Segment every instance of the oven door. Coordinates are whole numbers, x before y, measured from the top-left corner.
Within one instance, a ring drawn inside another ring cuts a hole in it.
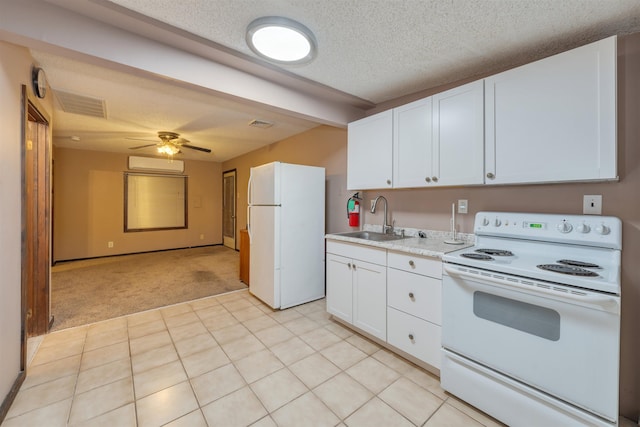
[[[613,421],[617,421],[618,407],[618,375],[620,308],[620,297],[573,289],[553,284],[526,279],[445,263],[443,281],[442,346],[451,351],[551,395]]]

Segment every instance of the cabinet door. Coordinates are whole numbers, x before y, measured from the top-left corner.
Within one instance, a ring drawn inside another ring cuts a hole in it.
[[[386,340],[386,267],[361,261],[355,261],[353,269],[353,284],[354,294],[353,317],[353,325],[365,331],[382,340]]]
[[[393,109],[393,151],[394,155],[393,180],[393,188],[421,187],[426,186],[431,179],[432,173],[432,100],[430,97]]]
[[[352,276],[352,263],[351,259],[328,253],[326,255],[326,285],[327,289],[326,294],[327,312],[349,323],[353,323],[353,299]]]
[[[457,185],[480,184],[484,183],[484,81],[476,81],[433,96],[433,167],[431,180],[433,185]]]
[[[486,184],[493,184],[611,179],[616,177],[616,37],[607,39],[541,60],[485,79],[486,143]]]
[[[393,119],[392,109],[351,123],[348,126],[348,154],[347,177],[347,189],[352,190],[392,188],[392,155]]]

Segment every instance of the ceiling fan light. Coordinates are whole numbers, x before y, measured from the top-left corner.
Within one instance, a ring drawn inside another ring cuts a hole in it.
[[[315,58],[317,49],[315,38],[310,30],[301,24],[288,18],[273,16],[255,19],[247,28],[246,41],[251,50],[259,56],[272,62],[280,64],[303,64],[309,62]]]
[[[159,154],[164,154],[170,156],[172,156],[179,153],[180,152],[179,148],[172,144],[163,144],[159,146],[158,145],[157,150]]]

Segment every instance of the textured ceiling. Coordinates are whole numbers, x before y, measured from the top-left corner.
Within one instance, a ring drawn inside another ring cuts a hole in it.
[[[250,21],[262,16],[277,15],[295,19],[310,28],[318,39],[318,58],[308,65],[288,68],[291,72],[376,103],[478,74],[526,62],[615,34],[638,31],[640,27],[640,1],[636,0],[317,0],[192,0],[186,3],[173,0],[112,0],[112,2],[213,41],[250,56],[255,56],[245,44],[245,31]]]
[[[253,66],[256,76],[266,71],[282,75],[281,84],[301,78],[364,100],[365,108],[440,85],[509,68],[616,34],[620,35],[640,31],[640,1],[636,0],[239,0],[191,0],[183,2],[170,0],[43,0],[76,11],[101,21],[100,9],[115,11],[124,18],[119,25],[130,32],[141,31],[142,23],[192,35],[195,43],[212,43]],[[214,155],[186,151],[185,158],[222,161],[314,127],[319,123],[269,111],[261,106],[224,99],[159,80],[78,62],[36,49],[33,57],[44,66],[52,87],[90,96],[102,97],[107,101],[108,121],[55,111],[54,140],[55,145],[101,150],[120,151],[141,142],[125,140],[125,136],[153,139],[158,130],[179,131],[194,144],[212,148]],[[318,57],[310,64],[279,69],[259,61],[246,45],[244,38],[247,25],[257,17],[279,15],[300,21],[314,32],[318,43]],[[275,126],[265,130],[249,128],[246,123],[255,118],[277,122]],[[69,139],[71,135],[81,136],[80,144]]]

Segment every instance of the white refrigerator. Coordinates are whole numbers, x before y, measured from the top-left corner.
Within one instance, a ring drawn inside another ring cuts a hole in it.
[[[250,292],[274,309],[283,309],[321,298],[325,296],[324,263],[325,204],[325,168],[274,162],[260,166],[251,168],[248,190],[248,200],[247,225],[250,241]]]

